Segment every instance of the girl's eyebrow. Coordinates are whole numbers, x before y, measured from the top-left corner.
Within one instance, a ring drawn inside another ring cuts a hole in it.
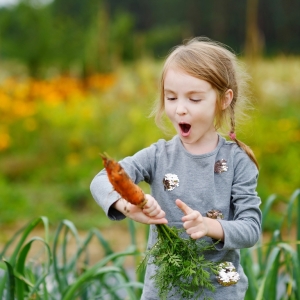
[[[165,89],[164,87],[164,91],[169,92],[170,92],[174,93],[175,92],[169,89]]]
[[[196,90],[194,91],[190,91],[186,94],[204,94],[207,92],[200,90]]]

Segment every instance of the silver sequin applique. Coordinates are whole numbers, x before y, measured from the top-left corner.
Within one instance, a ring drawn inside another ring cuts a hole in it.
[[[239,274],[237,273],[235,268],[233,264],[230,262],[223,262],[219,264],[218,269],[218,274],[216,277],[218,282],[223,286],[230,286],[237,283],[240,278]]]
[[[215,173],[219,173],[219,174],[223,172],[227,172],[228,168],[227,163],[227,161],[223,159],[222,159],[220,160],[219,160],[215,163],[214,170]]]
[[[206,215],[207,217],[213,219],[223,219],[224,217],[221,211],[214,209],[210,210],[206,213]]]
[[[165,175],[163,181],[164,189],[170,191],[172,191],[174,188],[179,186],[179,180],[178,175],[169,173]]]

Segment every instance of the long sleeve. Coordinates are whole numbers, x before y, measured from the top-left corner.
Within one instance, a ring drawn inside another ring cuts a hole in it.
[[[231,203],[233,215],[231,220],[219,220],[223,228],[225,236],[224,243],[220,243],[217,249],[235,249],[251,247],[258,241],[261,231],[261,212],[259,208],[261,201],[257,194],[256,190],[258,175],[258,170],[252,161],[240,150],[237,150],[234,155],[234,161],[233,165],[234,169],[234,174],[231,191]]]
[[[108,179],[107,174],[105,169],[99,173],[95,176],[91,183],[90,188],[92,195],[95,200],[102,208],[107,216],[112,220],[121,220],[125,218],[125,215],[116,210],[112,207],[113,203],[117,201],[120,197],[118,193],[114,191],[112,186]]]

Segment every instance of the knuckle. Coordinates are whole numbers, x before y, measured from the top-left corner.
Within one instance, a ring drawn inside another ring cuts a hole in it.
[[[198,218],[200,216],[200,212],[198,211],[194,211],[196,217]]]

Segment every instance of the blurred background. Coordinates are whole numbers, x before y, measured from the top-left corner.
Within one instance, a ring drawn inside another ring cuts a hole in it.
[[[91,180],[103,168],[99,153],[106,152],[116,159],[132,154],[161,138],[169,138],[158,129],[149,115],[153,101],[158,97],[158,83],[163,60],[172,47],[193,36],[205,36],[229,45],[244,63],[252,77],[251,87],[254,108],[250,118],[241,123],[238,129],[238,137],[253,148],[261,167],[258,188],[258,192],[263,201],[271,194],[277,194],[279,198],[268,223],[271,230],[275,225],[288,198],[300,184],[300,0],[209,0],[162,0],[158,1],[134,0],[30,0],[0,1],[0,232],[8,228],[14,228],[38,216],[45,215],[54,223],[66,218],[74,222],[82,230],[94,226],[105,228],[111,224],[91,197],[89,187]]]

